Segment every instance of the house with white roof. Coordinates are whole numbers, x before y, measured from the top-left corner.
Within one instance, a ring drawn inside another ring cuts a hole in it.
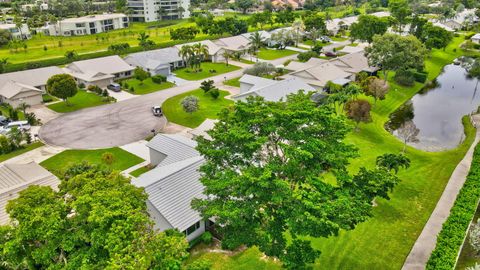
[[[179,55],[179,49],[176,47],[170,47],[166,48],[142,52],[134,53],[127,56],[124,60],[129,64],[136,67],[140,67],[146,71],[150,72],[151,75],[155,75],[160,74],[166,76],[170,75],[172,71],[178,68],[185,67],[185,63]]]
[[[194,198],[204,198],[203,192],[204,188],[203,184],[199,181],[200,177],[199,167],[204,163],[204,158],[195,150],[196,142],[187,138],[177,135],[157,134],[147,145],[149,148],[152,165],[156,165],[156,168],[143,174],[139,177],[131,181],[136,187],[143,187],[148,196],[147,202],[147,209],[155,224],[155,228],[161,231],[172,229],[176,229],[185,234],[186,238],[190,241],[199,236],[213,223],[208,220],[204,220],[196,210],[192,209],[191,202]]]
[[[250,46],[249,45],[250,42],[249,39],[242,35],[238,35],[236,36],[228,37],[219,39],[214,41],[213,42],[224,49],[233,52],[240,52],[244,53],[247,52]]]
[[[127,78],[132,76],[132,72],[134,68],[117,55],[110,56],[80,61],[76,61],[69,64],[64,68],[65,73],[72,75],[76,80],[78,84],[84,84],[85,86],[94,85],[104,88],[115,79]]]
[[[13,38],[18,39],[22,39],[22,40],[31,38],[31,34],[29,28],[27,24],[22,24],[22,26],[21,27],[17,27],[16,24],[10,23],[6,23],[4,24],[0,24],[0,29],[6,30],[6,31],[10,32]]]
[[[59,21],[55,24],[49,24],[38,29],[46,35],[55,36],[64,36],[87,35],[101,33],[119,29],[127,28],[129,25],[129,21],[127,15],[118,13],[111,13],[107,14],[102,14],[83,16],[84,17],[69,18]]]
[[[336,58],[330,60],[330,62],[345,71],[354,75],[359,73],[363,71],[371,74],[375,73],[378,69],[378,68],[370,66],[367,58],[364,54],[363,50],[356,52],[352,53]]]
[[[232,97],[235,101],[241,100],[246,100],[250,96],[258,96],[262,97],[267,101],[275,101],[285,100],[288,95],[296,93],[300,90],[304,90],[305,92],[309,92],[316,91],[316,89],[306,83],[301,79],[297,77],[290,77],[283,80],[273,80],[245,74],[239,79],[240,85],[240,93]]]
[[[49,186],[55,190],[60,182],[57,177],[39,165],[33,162],[25,164],[6,164],[0,165],[0,225],[4,225],[9,222],[10,218],[5,209],[8,201],[19,197],[19,192],[32,185]]]
[[[479,33],[475,34],[475,35],[471,37],[471,40],[473,43],[480,44],[480,33]]]
[[[21,103],[26,103],[30,105],[36,105],[42,103],[42,96],[46,91],[46,85],[49,78],[55,75],[64,73],[62,69],[55,66],[42,68],[34,69],[15,72],[0,74],[0,102],[4,102],[16,107]]]
[[[343,70],[339,67],[327,61],[318,65],[306,69],[295,71],[284,76],[284,78],[297,77],[301,79],[316,89],[323,89],[329,81],[342,85],[352,80],[352,74],[347,72]]]
[[[205,40],[201,41],[189,43],[177,45],[175,47],[180,51],[183,46],[187,45],[191,46],[199,43],[208,47],[208,57],[204,60],[210,61],[214,63],[222,62],[225,61],[223,54],[225,51],[224,49],[216,44],[210,40]]]
[[[359,16],[351,16],[347,17],[341,18],[336,18],[329,20],[326,21],[326,26],[327,30],[333,34],[337,34],[339,30],[347,30],[352,24],[357,22]],[[377,12],[369,14],[366,14],[373,16],[381,18],[384,17],[389,17],[391,13],[384,11],[380,11],[382,12]]]

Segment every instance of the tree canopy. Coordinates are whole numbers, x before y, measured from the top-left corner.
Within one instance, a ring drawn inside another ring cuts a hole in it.
[[[20,192],[20,196],[7,204],[7,211],[14,222],[0,230],[0,259],[11,268],[61,269],[102,269],[106,268],[119,269],[178,269],[183,261],[188,255],[186,251],[188,245],[183,235],[176,231],[156,232],[147,213],[145,200],[147,196],[143,190],[130,184],[130,180],[119,173],[104,170],[81,163],[68,171],[62,179],[57,192],[49,187],[31,186]]]
[[[383,35],[387,31],[388,27],[388,21],[384,18],[380,18],[375,16],[369,15],[361,15],[358,20],[358,22],[352,24],[350,28],[350,37],[355,40],[368,41],[366,42],[371,43],[375,35]]]
[[[70,97],[75,96],[78,90],[77,85],[75,79],[71,75],[67,74],[57,74],[48,79],[47,84],[47,89],[48,93],[65,101]]]
[[[330,106],[318,106],[310,100],[312,93],[306,94],[301,92],[287,96],[286,101],[274,102],[265,101],[260,97],[250,97],[244,102],[237,102],[233,108],[223,110],[219,115],[219,122],[208,133],[212,140],[199,137],[197,150],[205,157],[206,162],[201,168],[201,181],[205,187],[206,198],[193,200],[192,205],[206,218],[215,217],[219,232],[223,235],[222,245],[227,248],[234,248],[240,245],[257,246],[269,256],[279,257],[287,268],[300,269],[318,258],[319,251],[313,249],[306,237],[326,237],[338,234],[341,229],[350,230],[371,216],[372,200],[377,196],[388,198],[388,194],[399,180],[385,168],[377,168],[373,170],[361,169],[359,174],[352,176],[347,171],[349,160],[358,157],[357,149],[343,141],[351,128],[344,116],[336,114]],[[327,174],[336,178],[336,185],[324,179]],[[287,241],[287,233],[293,241]]]

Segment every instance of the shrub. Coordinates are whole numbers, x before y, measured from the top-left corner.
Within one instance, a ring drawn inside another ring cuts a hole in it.
[[[201,241],[205,244],[208,245],[212,243],[213,239],[213,237],[211,233],[207,231],[203,233],[200,237]]]
[[[109,93],[105,88],[102,93],[103,98],[104,97],[108,97],[109,95]]]
[[[185,269],[188,270],[210,270],[212,265],[212,263],[207,259],[198,259],[200,260],[195,260],[195,261],[187,265]]]
[[[53,99],[50,95],[46,94],[44,94],[43,96],[42,94],[42,99],[43,103],[47,103],[53,101]]]
[[[430,257],[426,267],[427,270],[434,269],[453,269],[456,263],[457,255],[462,245],[470,223],[474,216],[478,204],[478,200],[480,196],[480,145],[475,148],[472,164],[468,175],[464,184],[457,197],[454,205],[450,211],[450,215],[443,225],[438,237],[436,246]]]
[[[85,89],[85,84],[83,83],[81,83],[77,86],[81,89]]]
[[[110,152],[105,152],[104,154],[103,152],[101,159],[102,157],[102,160],[105,164],[110,165],[114,162],[115,158],[113,154]]]
[[[103,91],[101,88],[95,85],[89,85],[87,89],[87,90],[97,94],[100,95],[102,95]]]
[[[316,57],[319,55],[315,52],[313,51],[309,51],[307,52],[303,52],[298,54],[297,56],[298,60],[302,62],[306,62],[312,58],[312,57]]]
[[[312,51],[318,54],[319,55],[322,51],[323,47],[321,45],[317,44],[315,45],[311,48],[311,52]]]
[[[163,83],[161,82],[166,82],[167,80],[166,76],[159,74],[156,75],[151,77],[153,82],[159,84]]]
[[[216,88],[212,89],[209,92],[210,96],[215,99],[219,99],[218,98],[220,94],[219,90]]]
[[[130,92],[134,93],[135,92],[135,88],[133,86],[129,86],[131,87],[129,88]]]
[[[408,70],[401,70],[397,71],[394,78],[395,82],[399,84],[399,85],[411,87],[412,86],[415,84],[415,78],[412,71]]]
[[[413,73],[412,73],[414,77],[415,81],[419,82],[420,83],[425,83],[427,79],[428,75],[428,73],[427,72],[423,72],[413,71]]]
[[[253,67],[248,68],[243,72],[246,74],[247,74],[255,76],[260,76],[264,75],[269,74],[275,71],[275,67],[273,64],[265,62],[256,62]]]

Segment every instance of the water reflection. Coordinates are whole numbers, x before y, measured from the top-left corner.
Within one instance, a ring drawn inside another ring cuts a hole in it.
[[[449,65],[444,68],[443,73],[438,77],[436,81],[431,87],[427,87],[394,113],[391,116],[390,120],[387,124],[386,128],[390,130],[394,135],[398,136],[398,129],[404,123],[411,120],[420,131],[418,135],[418,140],[409,144],[417,148],[429,151],[437,151],[455,148],[464,138],[464,130],[461,121],[462,116],[469,114],[473,111],[476,111],[480,103],[480,94],[476,90],[477,79],[467,78],[467,72],[463,66]]]

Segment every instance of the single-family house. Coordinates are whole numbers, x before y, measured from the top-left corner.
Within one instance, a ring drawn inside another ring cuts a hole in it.
[[[475,35],[471,37],[471,40],[473,43],[480,44],[480,33],[479,33],[475,34]]]
[[[465,10],[461,12],[456,14],[453,18],[445,19],[447,20],[438,21],[439,23],[444,25],[451,29],[455,31],[462,29],[464,26],[468,25],[472,25],[479,22],[479,18],[477,17],[475,13],[475,9],[465,9]]]
[[[245,74],[239,79],[240,85],[240,93],[232,97],[235,100],[244,100],[250,96],[258,96],[262,97],[267,101],[276,101],[285,100],[288,95],[296,93],[300,90],[304,90],[305,92],[309,92],[316,91],[314,88],[306,83],[301,79],[297,77],[290,77],[283,80],[273,80]]]
[[[223,54],[225,51],[224,49],[213,42],[209,40],[204,40],[202,41],[201,41],[189,43],[177,45],[175,47],[180,51],[183,46],[188,45],[190,46],[196,44],[200,43],[201,44],[207,46],[208,50],[208,57],[204,60],[210,61],[214,63],[221,62],[225,61]]]
[[[374,74],[378,69],[377,67],[373,67],[369,65],[367,57],[364,54],[363,50],[353,53],[347,54],[343,56],[330,60],[330,64],[331,63],[345,71],[352,74],[354,77],[356,73],[365,72],[369,74]]]
[[[104,88],[109,84],[113,82],[113,80],[131,77],[134,68],[117,55],[73,62],[64,67],[65,73],[72,75],[76,80],[78,84],[84,84],[85,86],[94,85]]]
[[[56,190],[59,183],[58,178],[48,171],[39,165],[33,162],[25,164],[6,164],[0,165],[0,225],[4,225],[9,222],[10,218],[5,208],[8,202],[9,201],[18,197],[20,191],[21,191],[32,185],[49,186]]]
[[[203,192],[204,187],[200,181],[200,175],[199,168],[204,162],[204,158],[195,150],[196,142],[180,135],[157,134],[148,144],[152,164],[157,166],[150,171],[143,174],[139,177],[132,180],[133,184],[139,187],[143,187],[148,196],[147,203],[147,209],[155,224],[155,228],[161,231],[169,229],[177,229],[185,234],[188,241],[190,241],[199,236],[213,223],[208,220],[204,220],[196,210],[192,209],[191,202],[194,198],[204,198]]]
[[[247,52],[250,46],[249,45],[250,42],[248,38],[247,38],[242,35],[238,35],[236,36],[228,37],[219,39],[214,41],[213,42],[224,49],[228,51],[235,52],[239,52],[243,53]]]
[[[13,23],[7,23],[3,24],[0,24],[0,29],[6,30],[6,31],[10,32],[13,38],[18,39],[23,39],[21,40],[29,39],[31,38],[31,34],[29,28],[27,24],[22,24],[21,27],[17,27],[17,25]]]
[[[46,91],[46,85],[49,78],[55,75],[64,73],[62,69],[55,66],[42,68],[34,69],[15,72],[0,74],[0,102],[4,102],[16,107],[21,103],[26,103],[29,105],[36,105],[42,103],[42,96]]]
[[[160,74],[166,76],[170,75],[172,71],[178,68],[184,67],[185,63],[183,59],[179,56],[179,51],[177,47],[170,47],[166,48],[142,52],[130,54],[124,60],[132,66],[139,67],[147,71],[152,75]]]
[[[257,31],[260,35],[265,44],[269,45],[270,46],[271,37],[271,33],[263,30],[259,30],[261,31]],[[240,34],[250,42],[250,39],[252,35],[254,35],[255,32],[247,32],[249,33]]]
[[[297,77],[301,79],[308,84],[316,89],[323,89],[329,81],[339,84],[343,85],[347,82],[352,80],[352,74],[343,70],[343,69],[328,61],[305,69],[295,71],[284,76],[285,80],[291,77]]]
[[[336,18],[329,20],[326,21],[326,26],[327,30],[333,34],[337,34],[340,30],[347,30],[352,24],[357,22],[359,17],[360,16],[350,16],[348,17],[340,18]],[[367,15],[369,15],[381,18],[390,16],[390,13],[385,11],[380,11],[382,12],[377,12],[369,14]]]

